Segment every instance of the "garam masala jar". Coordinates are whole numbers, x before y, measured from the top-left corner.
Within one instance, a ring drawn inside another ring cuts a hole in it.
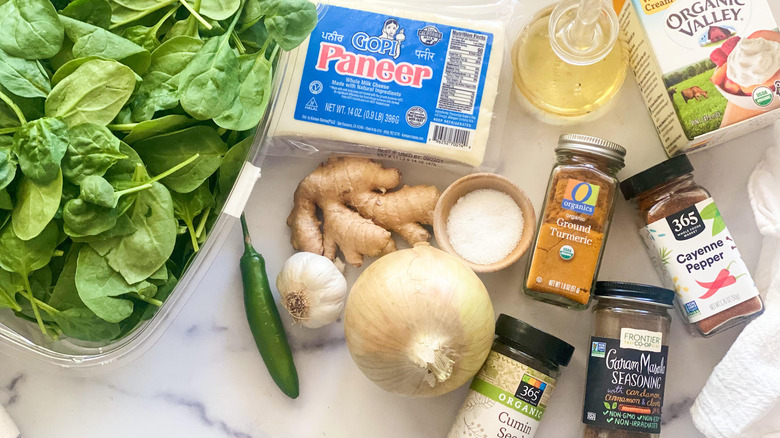
[[[557,305],[575,309],[586,309],[590,303],[592,290],[598,271],[615,204],[618,182],[616,175],[624,166],[625,149],[618,144],[599,138],[576,134],[561,135],[556,149],[557,163],[552,171],[531,257],[527,269],[524,287],[526,294],[535,299]]]
[[[744,322],[760,314],[764,308],[759,292],[710,193],[693,180],[693,167],[686,155],[680,155],[648,169],[628,179],[621,184],[622,193],[634,206],[638,216],[640,231],[656,267],[660,270],[666,285],[677,293],[677,307],[690,324],[691,332],[706,337]]]
[[[640,284],[617,282],[597,282],[595,294],[598,301],[594,308],[594,323],[588,360],[587,379],[582,421],[585,425],[583,438],[659,438],[661,426],[661,416],[667,371],[668,341],[671,322],[669,311],[673,306],[674,292],[668,289]]]

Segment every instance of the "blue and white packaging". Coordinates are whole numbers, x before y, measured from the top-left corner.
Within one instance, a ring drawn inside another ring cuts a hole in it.
[[[290,54],[270,128],[273,154],[359,153],[435,166],[441,164],[461,164],[473,167],[494,168],[498,163],[500,129],[497,122],[505,114],[508,92],[499,92],[500,88],[511,87],[511,72],[507,71],[505,28],[511,14],[511,3],[417,5],[398,3],[371,2],[370,6],[364,3],[322,4],[318,6],[319,23],[307,41]]]

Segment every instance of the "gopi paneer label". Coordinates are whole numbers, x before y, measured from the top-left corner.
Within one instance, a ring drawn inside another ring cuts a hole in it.
[[[310,38],[294,118],[299,120],[444,147],[469,150],[473,147],[493,40],[491,33],[336,6],[325,6]]]

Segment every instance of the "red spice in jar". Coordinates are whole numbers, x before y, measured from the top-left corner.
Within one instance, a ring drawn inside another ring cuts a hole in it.
[[[638,213],[640,231],[657,266],[663,273],[668,287],[676,291],[678,308],[691,324],[692,331],[703,336],[708,336],[747,321],[760,314],[764,310],[763,302],[718,209],[709,192],[693,180],[693,166],[685,155],[668,160],[628,179],[620,185],[624,196],[633,203]]]

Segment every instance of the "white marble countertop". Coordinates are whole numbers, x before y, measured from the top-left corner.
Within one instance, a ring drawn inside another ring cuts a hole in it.
[[[386,393],[366,379],[350,359],[340,324],[315,331],[296,326],[288,329],[301,382],[301,397],[290,400],[275,387],[256,349],[245,321],[237,261],[243,251],[239,227],[235,226],[202,284],[161,339],[139,359],[113,371],[87,378],[43,372],[19,357],[0,355],[0,399],[27,438],[184,437],[192,438],[333,437],[444,437],[465,395],[466,387],[435,399],[409,399]],[[557,137],[561,132],[576,132],[605,137],[628,147],[625,178],[665,158],[633,78],[629,78],[610,113],[596,122],[562,128],[539,124],[523,113],[516,102],[511,103],[504,139],[504,166],[498,170],[528,192],[538,211],[541,205]],[[507,313],[564,339],[577,347],[573,360],[563,371],[537,438],[578,437],[592,313],[570,311],[530,300],[520,291],[525,259],[501,273],[482,275],[497,313]],[[761,242],[747,198],[746,183],[751,170],[774,140],[771,129],[765,129],[692,156],[697,181],[711,190],[751,270],[756,267]],[[738,335],[738,328],[706,340],[689,336],[676,312],[671,339],[662,438],[701,437],[690,422],[689,407],[714,367]],[[318,164],[314,160],[268,159],[246,210],[257,249],[265,254],[269,276],[274,278],[284,260],[293,253],[285,223],[296,184]],[[602,279],[660,283],[638,235],[627,203],[619,200],[600,275]],[[442,189],[458,175],[405,166],[405,183],[436,183]],[[354,279],[357,273],[352,268],[348,277]]]

